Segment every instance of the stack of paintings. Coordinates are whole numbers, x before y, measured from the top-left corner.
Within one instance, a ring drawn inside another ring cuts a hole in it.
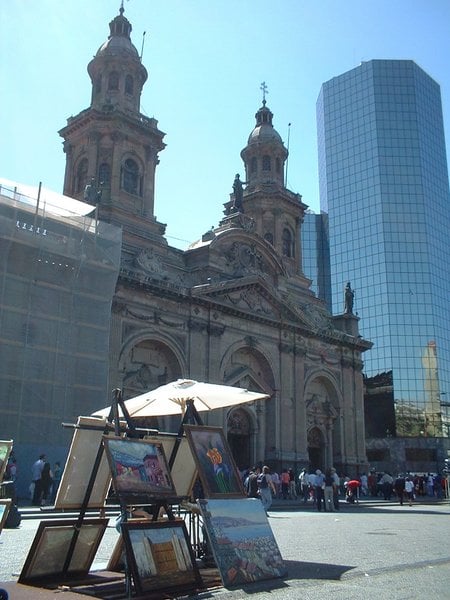
[[[243,484],[222,428],[193,425],[185,425],[186,435],[196,462],[205,497],[198,501],[212,552],[225,587],[231,587],[264,579],[283,577],[286,573],[286,569],[263,506],[259,499],[245,497]]]

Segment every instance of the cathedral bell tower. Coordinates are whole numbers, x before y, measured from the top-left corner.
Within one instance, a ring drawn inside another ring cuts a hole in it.
[[[164,237],[165,225],[157,222],[154,215],[155,169],[159,161],[158,154],[165,146],[163,139],[165,134],[158,129],[156,120],[140,114],[140,97],[148,74],[130,37],[132,26],[125,17],[123,3],[118,14],[109,24],[110,36],[100,47],[87,68],[92,84],[91,103],[89,107],[67,121],[67,125],[58,133],[63,137],[66,162],[64,186],[64,194],[98,206],[98,215],[101,220],[123,227],[124,244],[140,247],[145,246],[145,240],[151,240],[166,244]]]
[[[302,276],[302,264],[300,235],[303,216],[307,206],[302,203],[301,196],[290,191],[285,187],[284,174],[288,152],[279,134],[272,125],[273,114],[266,104],[265,95],[267,89],[264,82],[261,86],[263,93],[263,104],[255,114],[256,124],[249,136],[247,146],[240,152],[245,168],[246,185],[239,203],[240,211],[247,217],[253,219],[256,232],[272,245],[282,260],[287,272],[292,276]],[[232,201],[226,204],[227,212],[232,212],[231,206],[236,206],[236,199],[232,196]]]

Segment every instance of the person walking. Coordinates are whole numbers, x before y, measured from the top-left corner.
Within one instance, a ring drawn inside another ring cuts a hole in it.
[[[407,497],[409,504],[409,506],[412,506],[412,502],[414,497],[414,491],[415,487],[413,482],[410,477],[406,477],[405,482],[405,493]]]
[[[300,473],[299,478],[300,492],[303,499],[303,504],[307,504],[307,503],[309,496],[309,477],[307,472],[305,468],[303,468]]]
[[[324,498],[324,476],[320,469],[317,469],[315,475],[315,483],[314,487],[315,493],[315,497],[317,506],[317,510],[320,512],[323,506],[325,511]]]
[[[331,469],[331,474],[333,478],[334,483],[333,500],[335,511],[339,511],[339,505],[340,483],[340,478],[336,471],[336,470],[333,466]]]
[[[334,489],[335,485],[333,476],[330,468],[328,468],[325,473],[324,482],[324,510],[326,511],[335,512],[334,495]]]
[[[50,463],[46,461],[44,464],[41,475],[41,498],[40,500],[41,506],[45,506],[49,500],[53,481],[53,472],[52,474]]]
[[[287,469],[283,469],[281,473],[281,493],[283,500],[287,500],[288,499],[289,489],[290,480],[288,471]]]
[[[60,483],[62,475],[62,469],[60,465],[60,462],[56,462],[54,463],[53,474],[53,481],[51,497],[52,503],[54,503],[56,498],[57,493]]]
[[[262,473],[257,477],[259,495],[261,499],[264,508],[267,513],[272,504],[272,499],[276,494],[276,490],[271,478],[270,473],[269,467],[265,465],[262,469]]]
[[[249,475],[248,475],[244,484],[245,489],[247,497],[254,498],[259,498],[258,489],[258,476],[260,475],[261,471],[258,466],[254,466],[250,471]]]
[[[45,454],[41,454],[38,460],[33,464],[32,469],[32,484],[34,484],[32,499],[32,504],[35,506],[40,506],[42,492],[41,477],[45,462],[46,458]]]
[[[289,498],[295,500],[297,499],[297,492],[296,485],[295,476],[294,472],[292,468],[288,468],[289,480]]]
[[[402,474],[399,474],[395,480],[394,485],[394,490],[398,498],[400,505],[403,505],[404,496],[405,488],[405,480]]]

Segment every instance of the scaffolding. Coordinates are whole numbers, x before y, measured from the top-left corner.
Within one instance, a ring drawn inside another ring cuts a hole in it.
[[[81,414],[89,414],[99,406],[103,405],[109,396],[109,344],[112,301],[119,271],[122,235],[120,228],[98,221],[94,207],[46,190],[26,188],[0,179],[0,439],[13,439],[16,458],[27,470],[39,453],[47,453],[49,460],[64,461],[70,440],[61,425],[64,421],[73,421]]]

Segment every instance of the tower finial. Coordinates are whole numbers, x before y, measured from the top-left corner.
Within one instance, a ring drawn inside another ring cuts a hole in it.
[[[119,8],[120,15],[123,15],[124,9],[124,0],[121,0],[120,10]]]
[[[266,104],[266,94],[268,94],[268,88],[265,81],[263,81],[260,86],[261,91],[262,89],[263,95],[263,99],[262,103],[264,107]]]

